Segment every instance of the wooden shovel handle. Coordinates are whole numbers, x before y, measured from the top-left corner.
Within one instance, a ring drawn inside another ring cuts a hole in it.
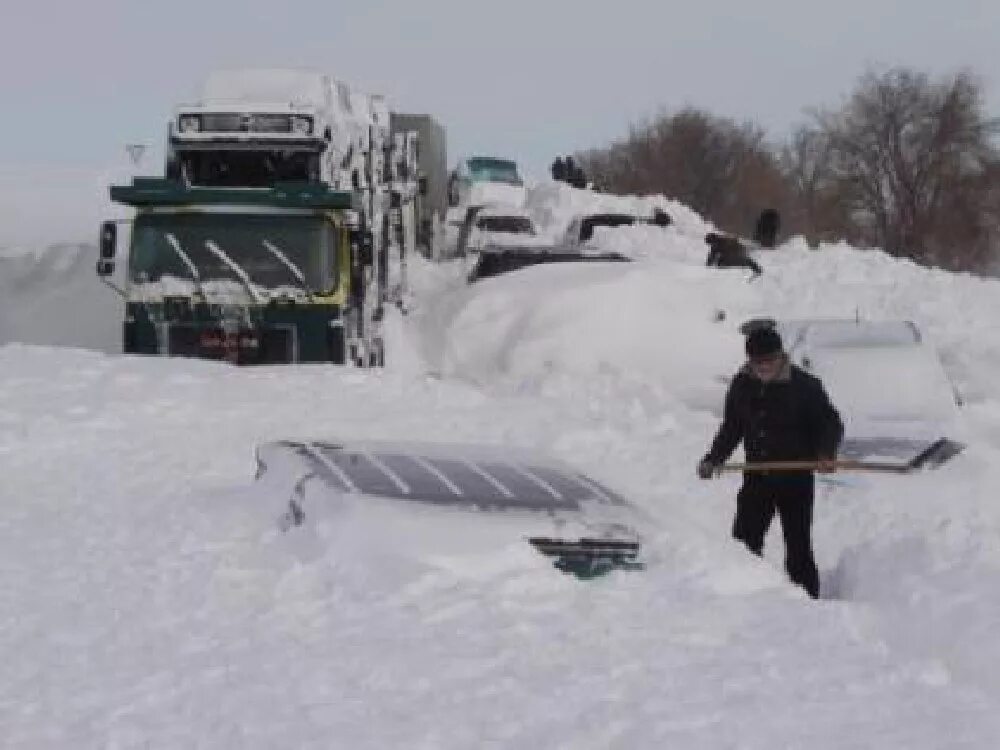
[[[820,462],[813,460],[790,460],[786,461],[775,461],[732,463],[723,464],[717,468],[719,472],[759,472],[772,471],[779,472],[802,471],[816,471],[820,466]],[[870,471],[892,473],[906,473],[912,468],[906,464],[874,462],[846,459],[832,461],[832,466],[834,470]]]

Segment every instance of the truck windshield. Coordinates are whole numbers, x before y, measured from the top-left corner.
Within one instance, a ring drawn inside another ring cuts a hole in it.
[[[469,159],[468,164],[471,179],[475,182],[496,182],[521,186],[522,181],[518,173],[516,163],[508,160],[479,157]]]
[[[197,269],[202,281],[234,278],[233,270],[207,248],[206,242],[213,242],[244,270],[254,284],[266,288],[301,286],[294,272],[269,246],[274,248],[302,273],[307,287],[314,291],[330,291],[335,284],[336,230],[324,218],[313,215],[193,213],[149,214],[136,218],[129,264],[131,280],[136,283],[157,282],[166,276],[184,279],[191,279],[192,273],[171,243],[176,242]]]

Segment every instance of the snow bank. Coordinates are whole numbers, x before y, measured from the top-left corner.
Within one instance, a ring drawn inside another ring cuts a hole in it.
[[[121,325],[124,309],[119,297],[109,288],[99,282],[95,272],[97,249],[86,245],[55,245],[45,249],[12,257],[0,257],[0,343],[17,342],[59,346],[81,347],[112,353],[121,351]]]
[[[598,237],[636,260],[629,264],[534,267],[467,287],[460,264],[410,263],[409,314],[388,317],[388,367],[378,373],[318,366],[235,369],[218,363],[126,357],[12,344],[0,348],[0,733],[9,746],[496,747],[991,748],[1000,730],[996,582],[1000,573],[1000,384],[999,283],[926,269],[872,252],[794,242],[759,256],[767,273],[751,283],[745,271],[704,269],[704,222],[658,198],[676,222],[668,230],[635,226]],[[727,538],[738,478],[699,483],[692,469],[715,429],[725,379],[741,361],[737,324],[747,316],[855,316],[915,320],[939,348],[950,376],[963,392],[970,448],[937,471],[908,476],[836,475],[818,485],[814,536],[826,600],[812,602],[784,579],[780,532],[773,528],[761,560]],[[253,483],[252,445],[285,437],[426,440],[517,446],[563,459],[628,496],[648,513],[647,571],[583,583],[560,574],[517,539],[457,521],[450,534],[482,544],[444,555],[417,532],[383,540],[384,509],[332,506],[324,526],[284,535],[275,524],[275,498]],[[532,190],[528,206],[554,230],[611,199],[544,183]],[[29,290],[55,287],[19,274],[2,299],[26,302]],[[639,212],[648,199],[614,199]]]
[[[529,186],[524,205],[532,212],[537,224],[553,237],[561,237],[575,216],[594,213],[633,213],[639,216],[651,216],[655,208],[663,209],[669,214],[676,229],[689,236],[700,238],[715,228],[686,206],[662,196],[634,197],[621,197],[572,187],[563,183],[545,180]]]

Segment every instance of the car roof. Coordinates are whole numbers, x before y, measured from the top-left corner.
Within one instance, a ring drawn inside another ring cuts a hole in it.
[[[845,348],[850,347],[873,348],[892,346],[915,346],[923,343],[923,336],[914,321],[898,319],[878,320],[867,320],[855,318],[776,319],[770,318],[754,318],[744,322],[739,329],[744,335],[753,328],[772,327],[779,331],[783,337],[786,351],[805,346],[812,348]]]

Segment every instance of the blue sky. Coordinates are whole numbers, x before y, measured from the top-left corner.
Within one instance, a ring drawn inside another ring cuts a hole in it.
[[[90,237],[101,209],[102,180],[125,164],[124,144],[138,141],[159,148],[173,104],[193,98],[203,73],[214,67],[283,66],[318,68],[386,95],[401,110],[432,112],[448,129],[450,157],[476,150],[515,156],[531,171],[542,171],[556,153],[601,144],[626,132],[630,122],[691,103],[720,114],[757,120],[777,139],[803,118],[805,108],[837,104],[867,66],[909,65],[938,74],[968,67],[983,75],[989,109],[1000,115],[1000,58],[994,45],[1000,36],[1000,3],[958,0],[945,6],[880,0],[846,0],[818,5],[800,0],[759,0],[754,3],[701,2],[688,4],[621,0],[611,3],[511,0],[489,3],[430,0],[399,2],[314,0],[148,3],[96,0],[86,3],[9,1],[0,28],[0,86],[6,115],[0,142],[0,245]],[[53,206],[62,206],[54,220],[44,221]],[[20,187],[31,177],[30,193]]]

